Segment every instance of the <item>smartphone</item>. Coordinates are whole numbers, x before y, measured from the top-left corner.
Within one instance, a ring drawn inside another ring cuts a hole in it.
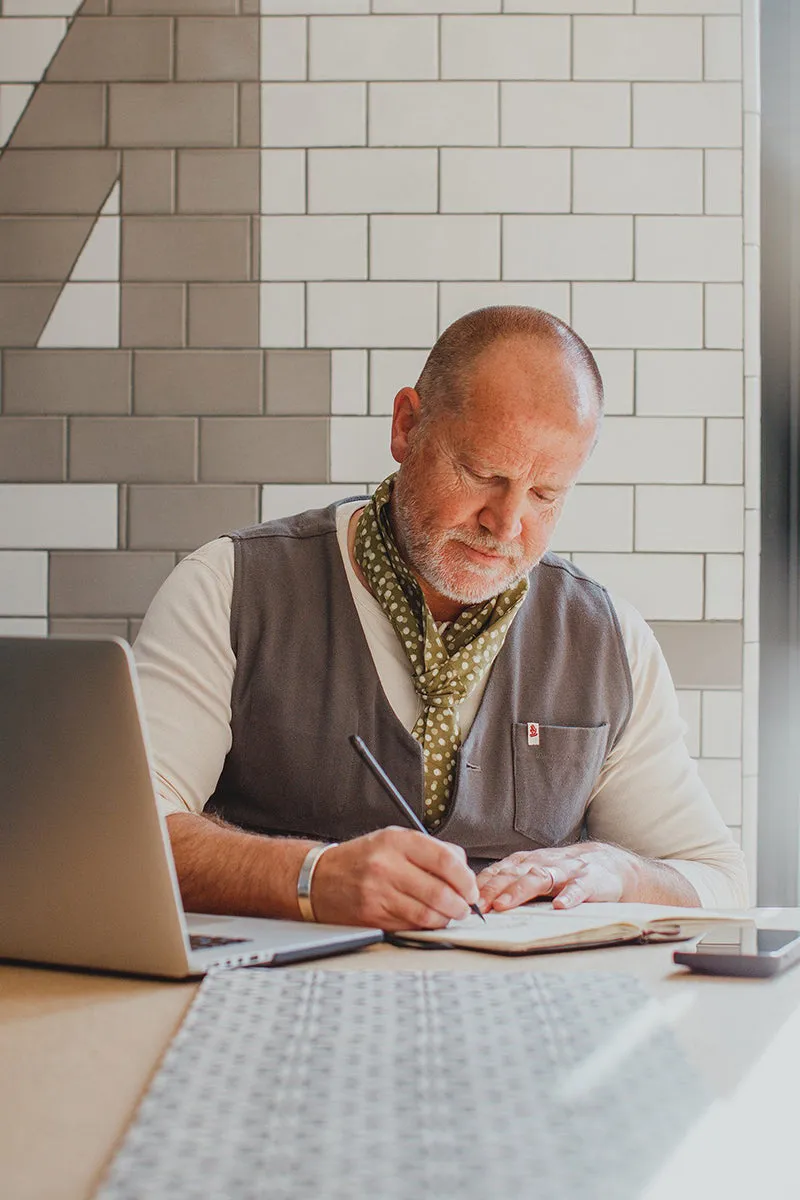
[[[800,961],[800,930],[759,929],[749,928],[740,931],[736,940],[727,944],[719,944],[720,932],[709,934],[699,940],[693,948],[673,952],[674,963],[689,967],[692,971],[720,975],[763,977],[775,975]]]

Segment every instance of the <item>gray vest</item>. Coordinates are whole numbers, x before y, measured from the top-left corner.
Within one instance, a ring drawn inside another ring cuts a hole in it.
[[[419,816],[423,813],[422,747],[399,721],[383,692],[348,584],[336,534],[336,505],[233,532],[235,563],[230,634],[237,664],[232,689],[232,746],[206,810],[243,828],[264,833],[340,841],[389,825],[406,823],[350,745],[348,736],[358,732]],[[632,691],[628,662],[615,611],[605,590],[569,563],[547,553],[530,575],[530,590],[493,665],[477,715],[459,753],[456,780],[449,811],[436,836],[464,847],[471,860],[493,860],[514,851],[573,842],[581,837],[587,804],[604,760],[622,732],[630,714]],[[527,722],[540,724],[539,745],[529,745]]]

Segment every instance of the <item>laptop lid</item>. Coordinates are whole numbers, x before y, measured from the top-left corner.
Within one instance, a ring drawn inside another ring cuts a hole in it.
[[[173,977],[201,974],[213,965],[277,961],[352,948],[380,939],[380,932],[228,917],[191,916],[191,935],[224,939],[195,953],[191,950],[166,825],[156,805],[133,659],[128,644],[114,638],[82,639],[0,638],[0,958]]]

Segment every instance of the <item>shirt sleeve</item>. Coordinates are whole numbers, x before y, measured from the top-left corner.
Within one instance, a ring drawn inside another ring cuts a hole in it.
[[[615,601],[632,677],[633,701],[629,723],[606,759],[587,810],[587,830],[591,838],[624,846],[646,857],[663,860],[679,872],[694,886],[704,907],[747,907],[749,899],[743,852],[738,848],[700,777],[684,741],[684,727],[670,673],[655,636],[639,613],[626,603]]]
[[[231,539],[220,538],[183,559],[163,584],[150,605],[133,649],[142,697],[160,810],[166,815],[176,812],[200,812],[214,791],[231,743],[231,692],[236,663],[230,640],[230,620],[234,557]]]

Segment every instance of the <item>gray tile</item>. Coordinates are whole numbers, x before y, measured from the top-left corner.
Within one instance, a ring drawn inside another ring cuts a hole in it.
[[[60,291],[59,284],[0,284],[0,346],[21,347],[31,347],[36,345]]]
[[[7,482],[37,482],[60,481],[65,478],[65,421],[60,418],[18,418],[3,414],[0,418],[0,480]]]
[[[182,351],[136,351],[134,362],[134,412],[142,414],[255,414],[263,412],[262,352],[253,350],[225,351],[186,350]]]
[[[259,20],[254,17],[239,16],[234,18],[188,17],[179,18],[177,22],[177,78],[181,80],[259,80]]]
[[[232,530],[255,523],[258,519],[259,489],[254,486],[176,486],[132,485],[129,496],[130,548],[189,550]]]
[[[70,420],[68,474],[70,481],[93,482],[192,482],[195,478],[197,426],[195,420],[187,417],[75,417]]]
[[[122,224],[122,273],[125,280],[154,282],[164,280],[189,281],[247,281],[250,275],[250,232],[248,219],[244,217],[129,217]]]
[[[149,83],[112,83],[109,87],[109,143],[114,146],[137,147],[234,146],[236,141],[236,85],[232,83]]]
[[[168,15],[195,14],[228,15],[236,12],[236,0],[111,0],[111,9],[112,13],[152,15],[164,14]]]
[[[51,618],[49,624],[49,636],[56,637],[91,637],[114,636],[129,641],[129,622],[124,618],[115,619],[67,618]]]
[[[20,150],[8,149],[0,159],[0,211],[5,215],[97,214],[105,201],[119,173],[119,156],[117,152],[104,150],[48,150],[34,149]]]
[[[186,213],[258,213],[260,187],[259,182],[260,155],[258,150],[187,150],[178,152],[178,211]]]
[[[11,148],[38,147],[56,148],[61,147],[101,147],[105,145],[105,88],[103,84],[85,83],[63,84],[41,83],[36,89],[15,129],[10,142]]]
[[[330,412],[330,352],[323,350],[271,350],[266,353],[266,409],[269,414],[317,414]]]
[[[124,283],[121,289],[121,342],[123,346],[152,348],[163,347],[182,347],[185,342],[185,287],[180,284],[134,284]]]
[[[125,214],[167,214],[174,211],[174,197],[175,155],[173,150],[125,150],[122,156],[121,210]]]
[[[259,84],[253,83],[244,83],[239,85],[239,115],[238,144],[242,147],[258,147],[260,143],[261,113],[261,89]]]
[[[51,617],[125,617],[143,615],[155,593],[173,568],[175,559],[172,553],[141,553],[125,551],[104,552],[50,552],[49,605]]]
[[[80,16],[99,16],[108,14],[109,4],[109,0],[84,0],[79,10]]]
[[[201,284],[189,284],[189,344],[198,347],[257,347],[259,343],[259,284]]]
[[[323,418],[293,417],[263,417],[259,418],[201,418],[200,443],[200,478],[209,482],[299,483],[327,481],[329,456],[328,441],[329,421]]]
[[[735,621],[653,622],[650,625],[660,645],[671,671],[675,685],[680,688],[739,688],[742,682],[743,624]]]
[[[130,411],[131,352],[115,350],[8,350],[3,355],[3,408],[5,413],[33,415],[62,413],[93,414],[123,414]]]
[[[0,222],[0,280],[12,282],[50,282],[60,284],[66,281],[94,223],[89,217],[1,217]]]
[[[144,18],[107,17],[100,20],[79,15],[72,23],[47,72],[48,81],[70,82],[83,81],[116,81],[167,80],[171,77],[172,55],[172,22],[165,18]]]

